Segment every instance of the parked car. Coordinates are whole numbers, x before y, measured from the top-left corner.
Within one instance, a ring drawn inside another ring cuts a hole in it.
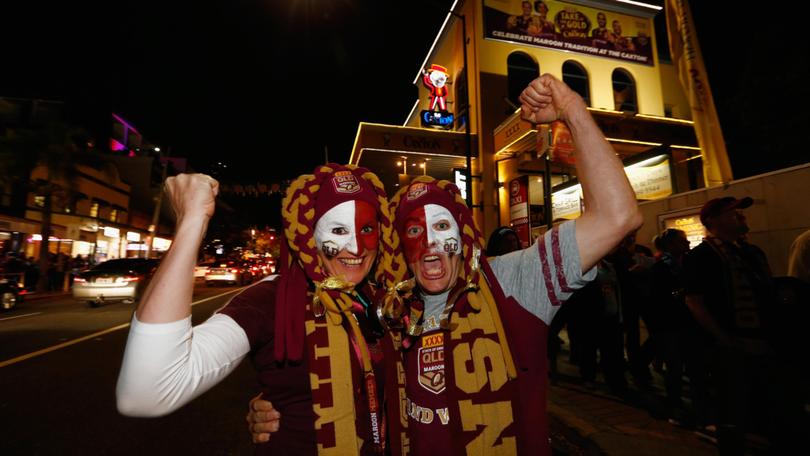
[[[127,259],[113,259],[99,264],[77,276],[74,280],[72,291],[75,299],[81,301],[86,301],[92,308],[108,301],[115,301],[134,302],[138,300],[158,266],[160,260],[137,258],[129,258]]]
[[[220,262],[214,267],[209,268],[205,276],[205,281],[206,285],[211,286],[218,284],[224,283],[236,285],[243,285],[252,282],[255,278],[250,266],[234,261]]]
[[[15,279],[6,277],[0,277],[0,310],[10,310],[15,308],[23,300],[24,290]]]

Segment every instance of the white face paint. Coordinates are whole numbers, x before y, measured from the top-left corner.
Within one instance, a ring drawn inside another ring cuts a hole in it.
[[[349,253],[358,254],[357,231],[355,220],[355,201],[346,201],[335,206],[328,211],[320,218],[316,224],[314,235],[318,249],[328,257],[334,257],[345,248]]]
[[[435,245],[439,253],[454,254],[460,253],[460,236],[458,224],[448,209],[442,206],[434,204],[427,204],[425,207],[425,219],[427,227],[428,245]]]

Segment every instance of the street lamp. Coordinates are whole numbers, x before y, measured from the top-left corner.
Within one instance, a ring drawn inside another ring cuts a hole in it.
[[[163,154],[158,151],[158,159],[162,166],[161,186],[155,202],[152,223],[149,228],[150,236],[146,257],[151,258],[153,252],[154,242],[159,225],[159,221],[162,202],[165,189],[165,183],[167,175],[168,162],[163,160]],[[167,155],[169,155],[170,149],[167,149]]]
[[[468,49],[468,40],[466,26],[466,16],[455,11],[454,9],[458,2],[456,0],[451,7],[448,13],[461,21],[462,33],[463,67],[464,68],[463,81],[464,91],[462,95],[465,108],[464,117],[465,115],[465,138],[466,160],[466,202],[469,208],[473,210],[472,199],[472,146],[470,126],[470,110],[471,112],[469,92],[470,88],[469,83]],[[417,75],[414,85],[420,76]]]

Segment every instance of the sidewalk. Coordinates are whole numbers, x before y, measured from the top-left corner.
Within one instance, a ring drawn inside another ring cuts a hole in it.
[[[579,378],[578,367],[569,363],[567,339],[558,359],[558,374],[556,380],[550,383],[547,405],[554,454],[583,455],[638,456],[644,455],[663,456],[713,456],[718,454],[716,443],[711,437],[669,423],[663,409],[665,392],[662,375],[653,371],[653,384],[650,390],[641,391],[633,389],[631,381],[629,394],[621,398],[610,393],[606,385],[599,379],[595,385],[583,385]],[[767,443],[749,434],[749,455],[767,454]],[[567,338],[564,330],[560,337]]]
[[[599,455],[648,455],[663,456],[676,455],[705,456],[718,454],[716,446],[693,432],[673,425],[664,419],[654,417],[644,408],[611,395],[597,386],[593,390],[577,384],[574,377],[565,377],[558,381],[556,385],[551,385],[547,407],[552,430],[557,426],[557,433],[566,432],[558,430],[564,427],[568,428],[568,434],[562,436],[573,445],[584,449],[579,451],[564,451],[568,454]],[[564,448],[556,448],[562,452]]]
[[[71,291],[61,291],[57,292],[45,292],[41,293],[33,292],[28,292],[20,296],[24,299],[24,302],[33,302],[45,300],[50,299],[58,299],[67,297],[71,296]]]

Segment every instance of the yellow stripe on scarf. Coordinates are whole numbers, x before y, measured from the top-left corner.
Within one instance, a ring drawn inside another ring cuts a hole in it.
[[[330,423],[334,425],[335,447],[324,448],[322,444],[318,443],[318,454],[328,456],[358,455],[362,442],[357,438],[355,426],[355,408],[352,378],[349,341],[347,333],[343,328],[326,322],[318,323],[309,318],[306,322],[307,337],[315,332],[316,328],[326,328],[328,336],[328,346],[314,346],[316,359],[328,358],[330,367],[331,378],[320,378],[314,373],[310,372],[310,381],[313,394],[320,388],[327,388],[331,390],[332,407],[323,407],[315,403],[313,409],[316,416],[315,429],[319,430],[323,426]]]
[[[496,392],[517,376],[515,367],[497,308],[485,280],[480,280],[481,290],[468,294],[468,299],[479,301],[481,312],[470,312],[463,316],[454,313],[450,337],[454,340],[460,340],[466,335],[475,331],[481,331],[483,335],[465,342],[459,342],[453,350],[452,358],[456,386],[466,394],[474,394],[486,389]],[[460,421],[463,432],[477,432],[476,437],[465,446],[466,455],[484,456],[495,455],[516,455],[516,440],[514,436],[500,438],[503,431],[514,422],[514,418],[511,400],[500,400],[487,403],[474,403],[470,400],[462,400],[458,403]]]

